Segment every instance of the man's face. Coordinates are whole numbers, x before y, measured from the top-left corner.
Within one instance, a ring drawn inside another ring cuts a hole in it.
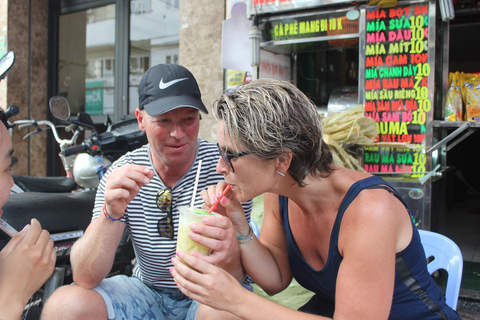
[[[12,155],[13,151],[11,139],[9,134],[5,126],[0,122],[0,180],[0,208],[6,203],[8,199],[10,194],[10,190],[14,183],[12,178],[10,175],[10,168],[12,159]],[[0,216],[4,213],[0,210]]]
[[[139,124],[141,130],[146,132],[147,138],[152,148],[151,149],[154,164],[159,164],[165,166],[190,166],[195,157],[200,122],[199,119],[199,110],[188,107],[182,107],[168,112],[162,115],[154,117],[149,116],[145,110],[137,110],[136,114]]]

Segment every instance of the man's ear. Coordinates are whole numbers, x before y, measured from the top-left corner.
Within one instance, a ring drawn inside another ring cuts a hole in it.
[[[282,173],[285,174],[288,170],[290,166],[293,156],[291,152],[290,151],[286,151],[283,153],[278,157],[277,158],[277,162],[276,167],[277,171]]]
[[[135,113],[137,120],[139,128],[142,132],[146,132],[144,121],[145,123],[145,120],[144,111],[141,110],[137,108],[135,112]]]

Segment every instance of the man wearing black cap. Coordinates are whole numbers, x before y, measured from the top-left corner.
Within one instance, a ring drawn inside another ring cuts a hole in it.
[[[217,146],[199,138],[200,112],[208,113],[201,99],[201,94],[195,78],[185,67],[173,64],[162,64],[151,67],[143,77],[139,86],[139,108],[135,111],[140,129],[146,133],[149,144],[123,156],[112,165],[99,185],[91,224],[84,235],[73,247],[71,257],[75,285],[59,288],[47,302],[41,319],[108,319],[144,319],[196,319],[198,310],[199,318],[222,319],[225,315],[191,300],[179,291],[169,271],[173,266],[171,260],[175,255],[178,230],[178,207],[191,204],[196,174],[200,163],[200,176],[195,197],[195,206],[200,208],[203,202],[200,191],[225,179],[215,171],[219,156]],[[198,225],[197,235],[203,239],[203,244],[216,249],[205,259],[224,268],[241,281],[245,276],[240,261],[239,250],[235,233],[228,218],[210,219],[208,226]],[[134,244],[137,261],[131,277],[121,275],[104,279],[111,269],[116,250],[126,227]],[[243,205],[249,219],[252,204],[250,200]]]

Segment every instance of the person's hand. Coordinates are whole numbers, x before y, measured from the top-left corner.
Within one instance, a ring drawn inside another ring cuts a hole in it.
[[[238,281],[242,281],[245,275],[240,258],[240,250],[235,231],[230,220],[225,217],[202,217],[202,223],[192,223],[190,226],[192,232],[189,233],[189,237],[194,241],[203,245],[211,249],[210,255],[206,256],[196,251],[197,256],[207,262],[218,266],[224,269],[233,275]]]
[[[241,261],[240,254],[240,250],[237,238],[237,234],[247,235],[249,231],[249,226],[241,203],[235,197],[234,192],[231,188],[220,200],[215,211],[227,217],[225,218],[206,217],[202,219],[202,224],[191,224],[192,233],[189,234],[191,239],[212,249],[212,251],[209,256],[204,256],[199,253],[198,254],[203,260],[220,267],[231,274],[239,281],[243,281],[245,274]],[[201,195],[205,203],[201,208],[207,210],[217,201],[227,186],[226,182],[221,182],[216,185],[210,186],[207,190],[202,190]]]
[[[229,311],[230,307],[241,301],[241,296],[245,290],[235,278],[222,269],[203,260],[198,257],[198,253],[193,253],[189,255],[180,251],[172,260],[174,267],[170,271],[179,289],[187,296],[203,304],[219,310]],[[183,261],[184,261],[197,270],[190,269]]]
[[[111,218],[116,219],[120,218],[130,202],[138,193],[141,187],[150,182],[154,175],[154,171],[146,167],[134,164],[129,164],[124,166],[115,168],[106,178],[104,197],[108,213]]]
[[[237,234],[247,234],[249,229],[248,223],[242,205],[235,197],[234,190],[230,189],[220,201],[214,211],[228,217],[231,221],[235,229]],[[221,195],[227,186],[228,184],[224,182],[220,182],[216,185],[212,185],[207,189],[201,191],[201,196],[205,203],[202,206],[203,209],[208,211]]]
[[[49,238],[50,234],[46,230],[42,230],[40,224],[36,219],[32,219],[31,224],[26,226],[23,230],[13,237],[0,253],[0,318],[10,319],[8,316],[15,314],[19,319],[24,307],[30,298],[45,282],[51,275],[54,269],[56,260],[56,253],[53,247],[53,241]],[[6,311],[11,312],[9,315],[5,314]]]

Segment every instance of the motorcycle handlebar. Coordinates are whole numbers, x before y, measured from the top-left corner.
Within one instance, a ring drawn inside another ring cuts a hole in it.
[[[16,125],[18,125],[18,127],[20,130],[34,126],[35,126],[35,122],[31,121],[31,122],[22,123],[18,122],[15,122]]]
[[[65,157],[77,154],[84,153],[88,151],[88,147],[86,145],[82,144],[81,144],[79,145],[78,145],[66,148],[60,152],[62,156],[66,156]]]
[[[8,109],[5,111],[5,115],[6,119],[7,119],[12,116],[18,115],[19,114],[19,110],[18,106],[14,105],[10,105]]]
[[[7,110],[3,111],[2,112],[0,108],[0,121],[4,123],[7,129],[12,128],[14,125],[8,122],[8,118],[17,115],[19,112],[19,108],[15,105],[11,105]]]

